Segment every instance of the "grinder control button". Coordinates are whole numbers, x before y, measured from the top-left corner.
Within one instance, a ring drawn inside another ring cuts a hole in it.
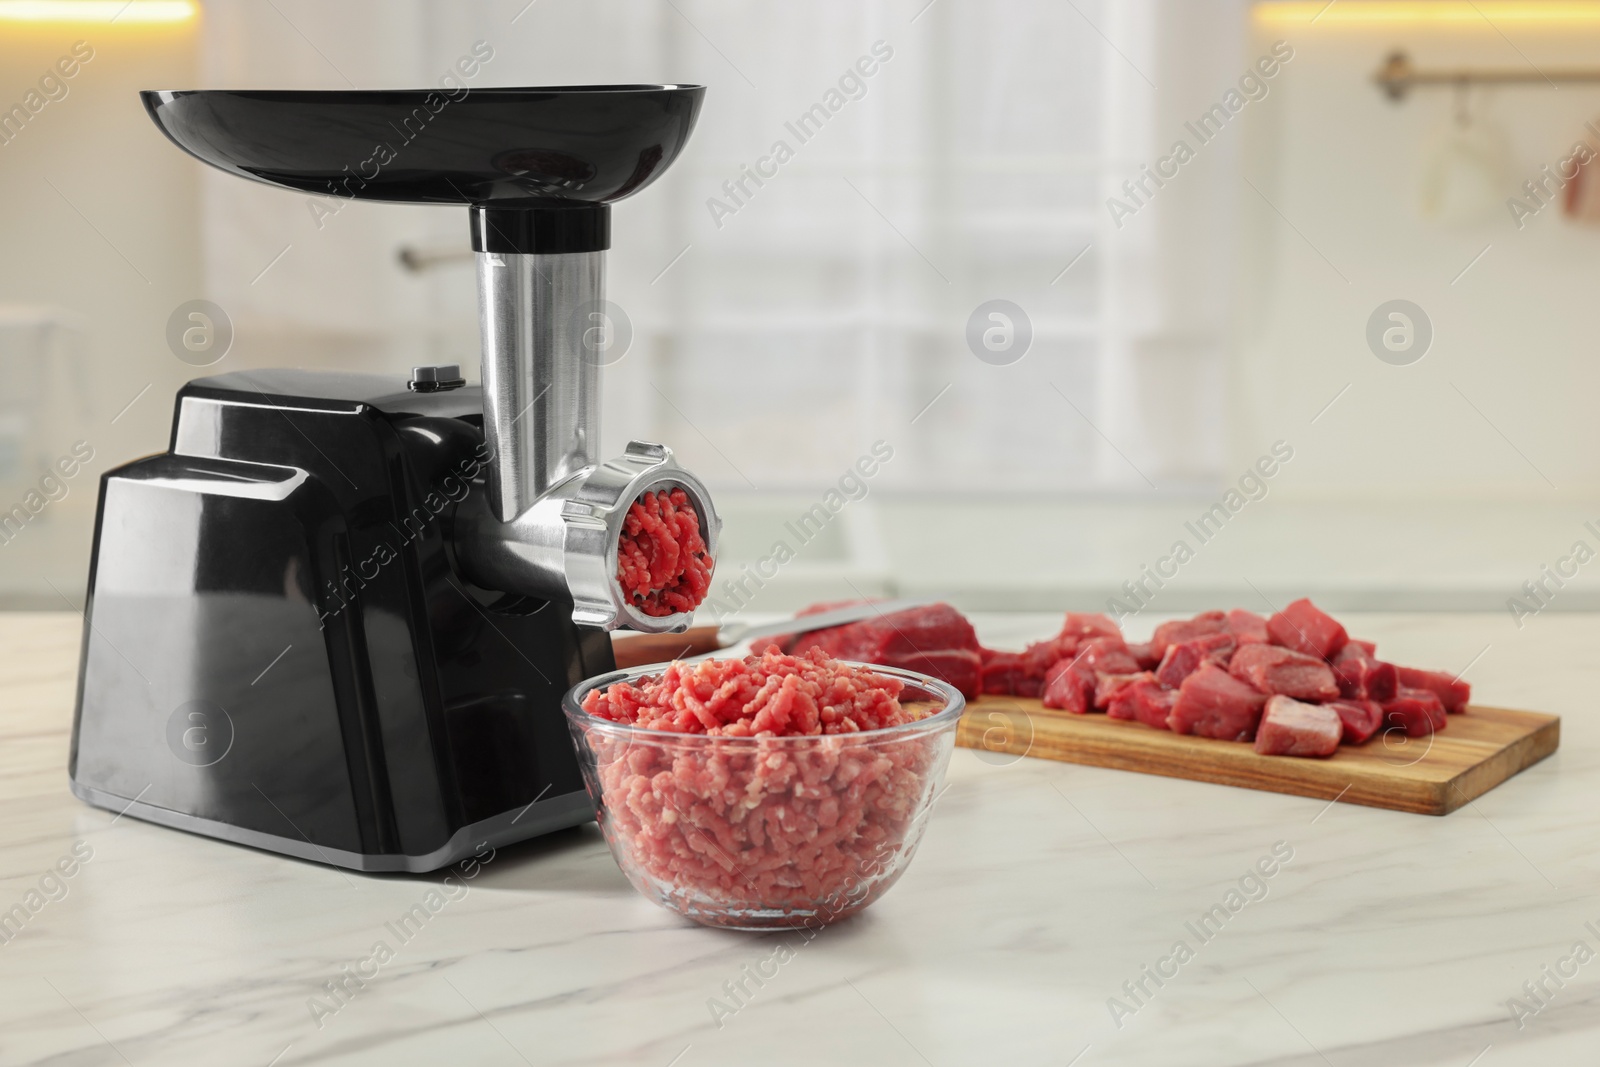
[[[446,365],[429,365],[413,367],[411,379],[408,383],[408,390],[419,392],[431,392],[459,388],[466,384],[459,365],[455,364]]]

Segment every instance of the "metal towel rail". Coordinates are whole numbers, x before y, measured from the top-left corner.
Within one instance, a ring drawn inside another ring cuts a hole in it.
[[[1600,68],[1578,68],[1511,70],[1485,70],[1481,69],[1429,70],[1416,68],[1406,52],[1397,50],[1389,54],[1372,79],[1390,99],[1397,102],[1403,101],[1412,90],[1418,87],[1447,85],[1463,89],[1473,84],[1546,84],[1557,88],[1560,83],[1583,82],[1600,82]]]

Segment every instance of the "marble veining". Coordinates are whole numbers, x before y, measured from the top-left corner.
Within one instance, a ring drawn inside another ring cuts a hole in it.
[[[1507,1006],[1529,980],[1600,924],[1600,723],[1589,696],[1600,677],[1600,616],[1543,614],[1518,632],[1505,615],[1354,616],[1353,628],[1399,660],[1468,670],[1482,701],[1563,714],[1563,745],[1558,754],[1448,817],[1434,818],[1029,759],[988,762],[959,749],[919,854],[900,884],[860,918],[815,934],[748,935],[699,929],[648,903],[625,883],[592,825],[494,853],[429,922],[399,938],[394,922],[445,876],[360,876],[185,834],[90,808],[70,797],[65,770],[80,621],[67,614],[0,616],[0,913],[38,892],[42,904],[0,949],[0,1065],[460,1063],[672,1067],[763,1064],[983,1065],[1477,1065],[1594,1063],[1600,1048],[1600,962],[1586,965],[1519,1028]],[[1294,851],[1255,898],[1201,943],[1188,928],[1280,842]],[[1014,647],[1053,630],[1055,615],[978,616],[985,640]],[[1185,939],[1193,955],[1159,985],[1146,977],[1135,1012],[1113,1013],[1107,1003]],[[390,958],[361,970],[381,940]]]

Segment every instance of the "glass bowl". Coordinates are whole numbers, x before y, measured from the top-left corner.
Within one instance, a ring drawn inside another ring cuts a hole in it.
[[[565,694],[564,709],[601,830],[617,863],[633,885],[648,898],[704,925],[743,930],[817,927],[852,916],[874,902],[896,882],[912,858],[947,767],[965,699],[944,681],[914,672],[870,664],[850,664],[905,682],[900,703],[928,710],[915,722],[884,729],[831,735],[759,738],[677,733],[623,725],[591,716],[581,706],[588,693],[621,682],[636,683],[664,669],[657,664],[588,679]]]

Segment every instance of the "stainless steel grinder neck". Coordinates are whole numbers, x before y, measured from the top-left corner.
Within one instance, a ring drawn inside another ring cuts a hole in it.
[[[485,436],[494,457],[488,489],[491,510],[501,522],[509,522],[560,483],[598,462],[599,410],[599,349],[585,343],[592,315],[604,315],[605,251],[545,254],[477,253]]]
[[[703,483],[678,465],[666,446],[633,441],[619,458],[598,459],[600,415],[599,370],[608,353],[597,342],[609,329],[605,299],[605,254],[609,244],[609,206],[600,203],[532,208],[473,206],[472,225],[480,304],[485,438],[492,452],[485,500],[458,515],[458,551],[471,579],[483,587],[548,598],[571,599],[576,621],[609,629],[625,626],[654,633],[686,629],[691,615],[647,616],[631,606],[616,585],[617,545],[626,511],[642,493],[656,489],[683,488],[698,512],[708,551],[714,560],[720,523]]]
[[[510,522],[552,488],[596,461],[599,433],[599,366],[594,352],[583,347],[586,314],[604,312],[606,251],[610,244],[610,207],[604,204],[576,204],[569,207],[512,208],[477,205],[471,209],[472,239],[476,259],[482,347],[481,364],[485,435],[493,456],[489,490],[491,510],[501,522]]]

